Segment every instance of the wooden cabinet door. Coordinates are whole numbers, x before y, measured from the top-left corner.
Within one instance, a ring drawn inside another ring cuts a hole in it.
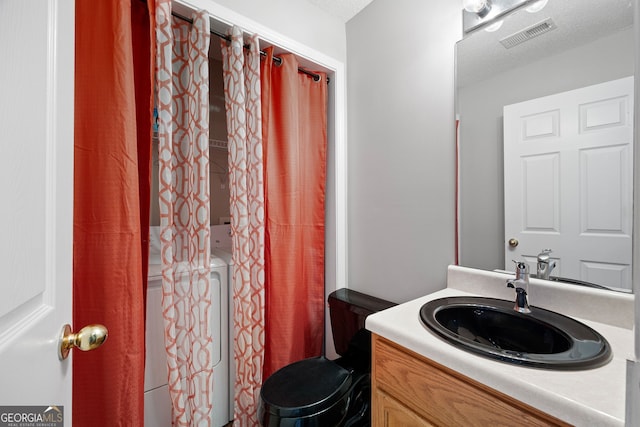
[[[374,334],[372,346],[373,361],[372,376],[373,403],[372,418],[374,427],[387,426],[425,426],[436,425],[445,426],[512,427],[515,419],[517,424],[529,427],[568,426],[564,422],[541,411],[437,363]]]
[[[383,427],[437,427],[407,407],[402,404],[397,400],[380,390],[375,390],[373,400],[373,415],[372,425]]]

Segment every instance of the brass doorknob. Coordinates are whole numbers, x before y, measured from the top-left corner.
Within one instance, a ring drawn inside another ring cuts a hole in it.
[[[510,239],[509,239],[508,243],[510,247],[517,247],[519,243],[520,242],[517,239],[513,238]]]
[[[73,334],[70,325],[66,324],[63,328],[60,336],[58,352],[59,359],[63,360],[67,358],[70,350],[75,347],[83,351],[87,351],[95,349],[101,346],[106,340],[109,332],[105,326],[98,324],[87,325],[78,332]]]

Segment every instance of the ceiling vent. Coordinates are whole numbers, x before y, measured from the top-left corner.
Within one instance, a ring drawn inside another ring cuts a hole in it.
[[[499,41],[504,47],[508,49],[555,29],[556,25],[551,18],[548,18],[543,21],[533,25],[518,32],[504,38]]]

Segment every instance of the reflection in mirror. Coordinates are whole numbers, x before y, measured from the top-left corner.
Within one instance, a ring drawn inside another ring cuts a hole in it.
[[[632,152],[633,96],[617,102],[625,94],[596,94],[594,98],[581,98],[580,93],[617,81],[632,84],[634,69],[633,10],[630,0],[549,0],[544,8],[533,13],[522,8],[504,18],[501,26],[492,33],[481,28],[467,35],[456,47],[456,111],[459,122],[460,201],[459,218],[459,261],[461,265],[477,268],[513,270],[511,259],[526,259],[533,274],[538,268],[538,257],[546,249],[552,249],[546,255],[553,268],[550,273],[551,278],[560,276],[572,282],[591,282],[598,286],[631,291]],[[567,140],[562,138],[572,133],[581,137],[588,133],[599,135],[612,128],[622,131],[599,139],[607,148],[599,151],[596,145],[578,145],[572,153],[566,152]],[[532,152],[511,153],[509,135],[515,135],[515,146],[525,146],[521,137],[528,134],[541,150],[535,163]],[[629,251],[615,259],[610,258],[613,250],[603,241],[612,237],[625,242],[614,250]],[[548,102],[563,102],[566,96],[574,100],[576,116],[570,117],[569,109]],[[590,234],[594,252],[586,255],[581,252],[587,244],[575,238]],[[516,111],[516,124],[505,123],[505,110]],[[540,135],[554,134],[555,145],[541,142]],[[511,214],[518,218],[520,229],[508,229]],[[563,232],[575,228],[574,240],[564,241]],[[562,176],[572,169],[573,177]],[[527,122],[523,117],[537,117]],[[589,111],[585,106],[598,107]]]

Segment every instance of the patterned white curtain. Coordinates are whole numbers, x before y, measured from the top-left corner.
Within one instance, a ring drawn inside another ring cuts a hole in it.
[[[159,118],[159,180],[161,260],[163,265],[162,304],[164,321],[170,396],[172,402],[173,424],[180,426],[209,426],[212,422],[213,341],[210,324],[211,310],[209,212],[210,208],[209,171],[209,73],[208,69],[209,27],[209,14],[203,11],[193,14],[193,24],[171,17],[171,0],[158,0],[156,4],[157,38],[157,98]]]
[[[264,348],[264,198],[260,75],[260,55],[258,37],[254,35],[249,41],[250,50],[244,51],[243,32],[239,27],[233,27],[230,43],[222,41],[224,79],[229,151],[231,228],[232,234],[234,270],[233,285],[234,315],[234,356],[236,369],[235,382],[235,426],[258,426],[257,413],[262,376]]]

